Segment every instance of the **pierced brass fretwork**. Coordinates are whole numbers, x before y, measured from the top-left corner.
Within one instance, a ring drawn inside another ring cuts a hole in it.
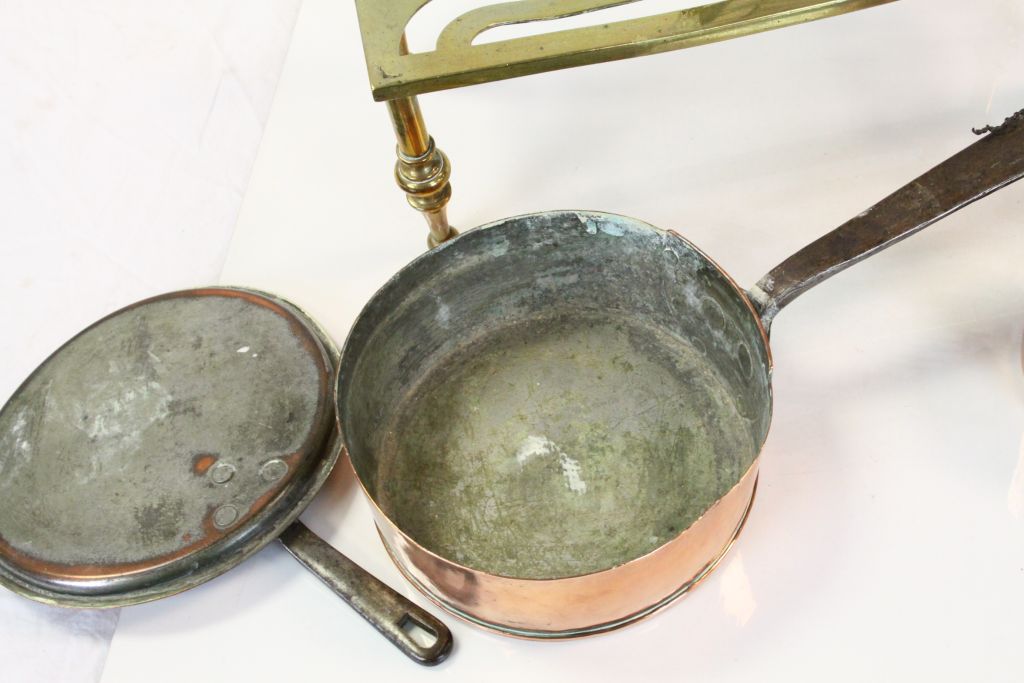
[[[402,55],[400,44],[409,20],[431,0],[356,0],[372,91],[378,101],[560,69],[680,49],[738,37],[884,4],[894,0],[730,0],[656,15],[476,45],[474,39],[488,29],[499,26],[562,18],[643,0],[524,0],[487,4],[457,17],[440,32],[434,51]]]

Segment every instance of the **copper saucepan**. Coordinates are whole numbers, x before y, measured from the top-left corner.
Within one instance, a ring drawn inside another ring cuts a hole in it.
[[[389,552],[406,577],[442,607],[479,625],[512,635],[537,638],[573,637],[615,629],[643,617],[677,599],[715,567],[741,529],[755,493],[759,454],[769,428],[772,406],[769,328],[777,313],[804,290],[1024,175],[1024,122],[1020,113],[979,141],[784,261],[747,292],[685,238],[627,217],[591,212],[548,212],[507,219],[472,230],[413,261],[382,288],[361,312],[342,351],[336,399],[344,440],[358,479],[373,503],[377,526]]]

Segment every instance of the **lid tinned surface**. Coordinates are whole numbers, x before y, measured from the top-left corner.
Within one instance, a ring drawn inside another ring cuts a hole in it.
[[[334,461],[325,462],[324,447],[333,421],[329,410],[330,360],[319,339],[299,313],[284,303],[242,290],[197,290],[167,295],[136,304],[103,319],[67,343],[34,372],[0,411],[0,583],[38,599],[65,604],[103,606],[142,601],[179,591],[220,573],[270,540],[299,513]]]

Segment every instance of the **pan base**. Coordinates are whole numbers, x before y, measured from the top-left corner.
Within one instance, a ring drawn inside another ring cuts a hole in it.
[[[649,329],[627,319],[562,315],[508,326],[455,352],[419,382],[399,408],[380,445],[377,487],[381,507],[404,532],[427,549],[469,567],[497,575],[542,579],[580,575],[614,567],[652,551],[678,535],[735,485],[757,455],[749,423],[739,413],[730,392],[700,351],[664,331]]]
[[[758,491],[756,477],[736,528],[720,551],[694,576],[688,579],[674,591],[655,603],[621,618],[584,627],[558,630],[544,630],[518,627],[483,619],[452,604],[427,587],[406,569],[406,565],[396,557],[394,549],[388,544],[386,534],[380,534],[389,556],[407,580],[430,600],[453,615],[469,623],[503,635],[530,640],[554,640],[580,638],[611,632],[645,619],[680,600],[712,573],[735,543],[744,528]]]

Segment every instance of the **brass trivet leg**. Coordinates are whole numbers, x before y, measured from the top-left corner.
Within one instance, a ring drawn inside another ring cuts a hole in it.
[[[428,244],[433,247],[458,233],[448,224],[446,206],[451,196],[451,187],[449,181],[451,170],[450,163],[446,155],[436,147],[433,139],[427,132],[416,97],[409,97],[387,101],[398,142],[395,178],[400,188],[406,193],[409,204],[425,216],[430,232]]]
[[[409,204],[424,215],[429,227],[428,245],[432,248],[458,234],[448,223],[446,206],[451,196],[451,187],[449,181],[451,170],[450,163],[443,151],[436,147],[433,139],[427,131],[417,99],[413,96],[389,100],[387,104],[398,142],[395,175],[397,184],[406,193]],[[403,35],[400,48],[403,53],[407,51],[405,38]]]

